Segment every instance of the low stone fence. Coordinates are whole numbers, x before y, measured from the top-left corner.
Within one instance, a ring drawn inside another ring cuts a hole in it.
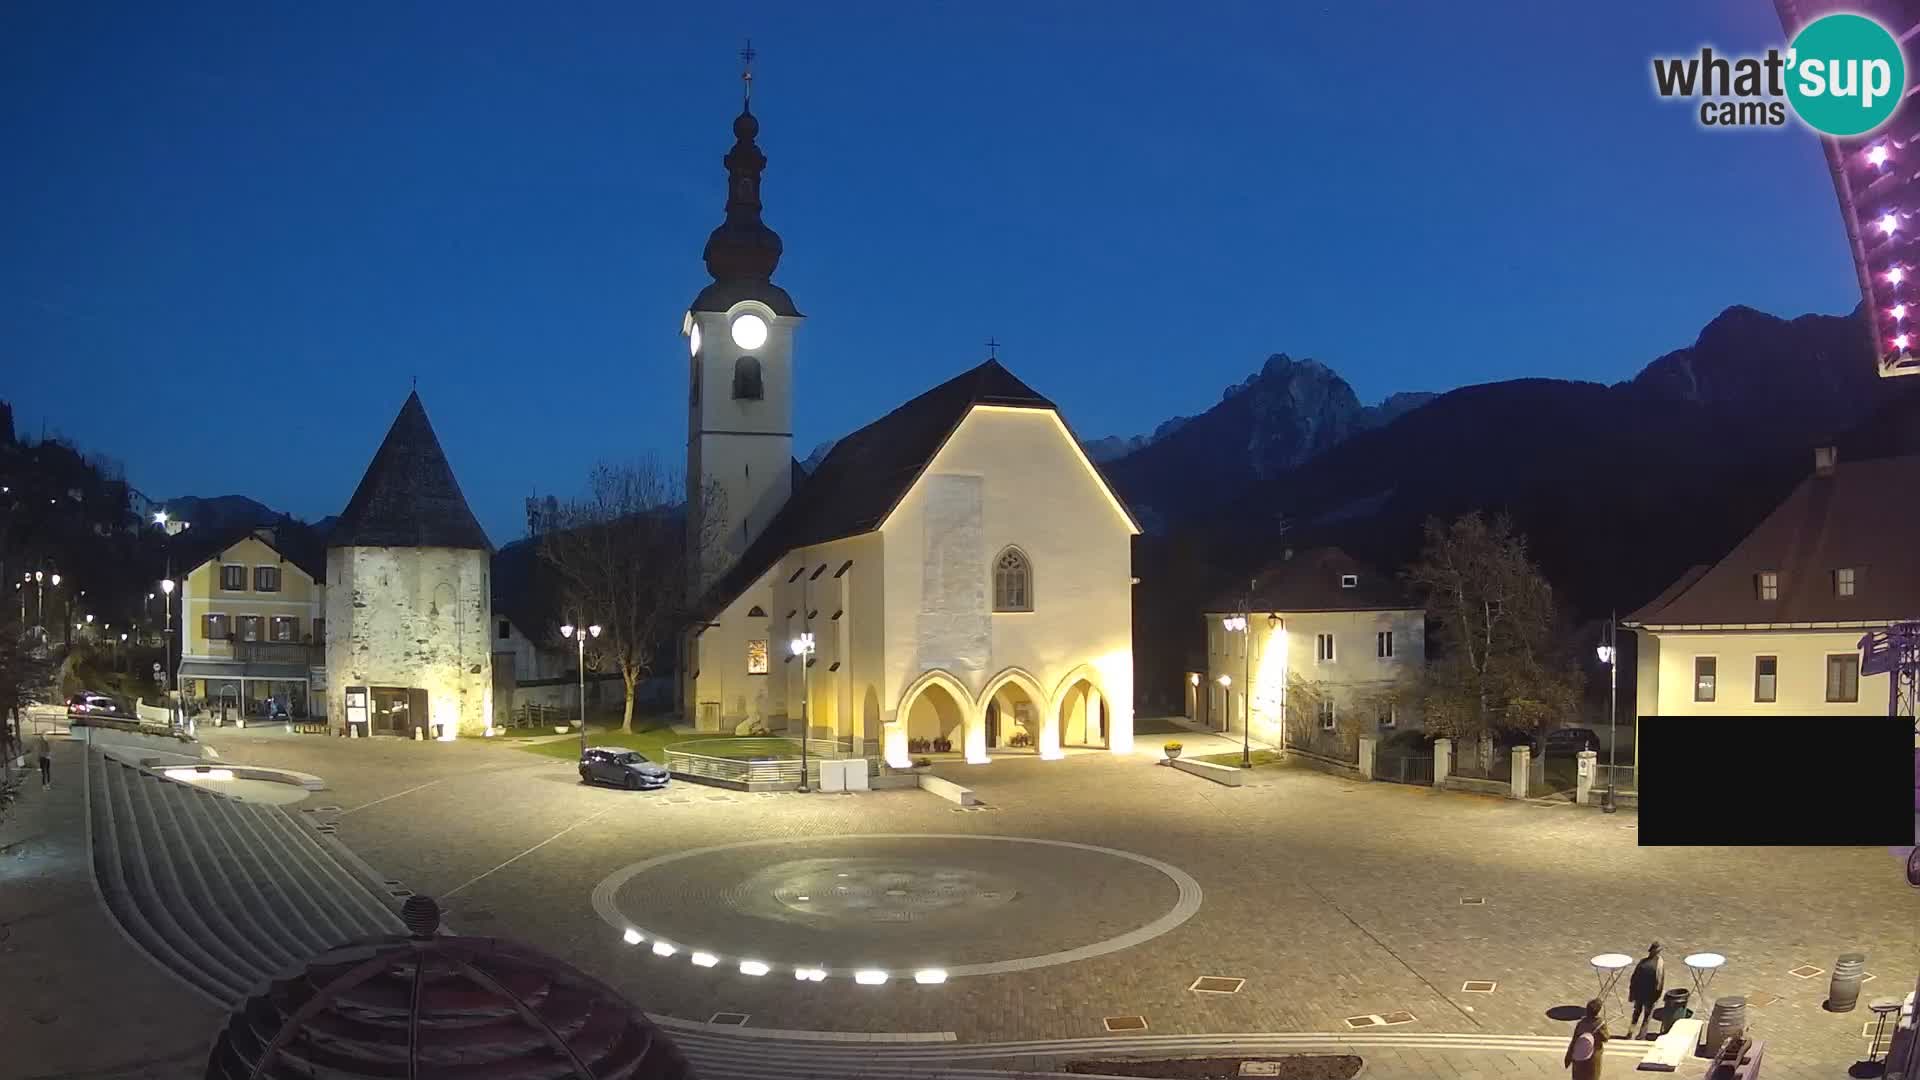
[[[1287,757],[1311,768],[1343,777],[1370,779],[1370,768],[1363,777],[1361,764],[1341,759],[1298,747],[1289,747],[1286,751]],[[1363,761],[1371,761],[1372,739],[1361,736]]]
[[[1246,771],[1238,767],[1178,758],[1168,759],[1167,764],[1176,769],[1223,785],[1236,787],[1244,785]]]
[[[975,805],[978,801],[972,790],[956,783],[927,773],[919,774],[918,782],[921,788],[942,798],[961,806]]]

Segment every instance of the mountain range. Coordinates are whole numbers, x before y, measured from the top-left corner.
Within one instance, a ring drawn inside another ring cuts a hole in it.
[[[1632,611],[1693,565],[1718,559],[1810,470],[1814,445],[1838,444],[1846,455],[1920,451],[1920,384],[1878,378],[1862,313],[1783,319],[1738,306],[1713,318],[1692,344],[1655,359],[1631,379],[1614,385],[1528,378],[1471,386],[1428,398],[1389,399],[1369,412],[1324,365],[1276,357],[1213,408],[1101,467],[1150,532],[1136,549],[1136,659],[1159,655],[1173,670],[1138,673],[1136,683],[1177,685],[1179,663],[1201,634],[1197,597],[1217,595],[1286,548],[1334,543],[1391,572],[1417,556],[1424,521],[1474,510],[1510,515],[1573,620]]]

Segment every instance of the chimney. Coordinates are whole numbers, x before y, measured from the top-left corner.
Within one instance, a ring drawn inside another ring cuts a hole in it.
[[[1814,454],[1814,471],[1816,476],[1830,476],[1834,473],[1837,463],[1837,448],[1833,446],[1815,447]]]
[[[258,527],[253,530],[255,536],[264,541],[270,545],[275,544],[275,530],[270,527]]]

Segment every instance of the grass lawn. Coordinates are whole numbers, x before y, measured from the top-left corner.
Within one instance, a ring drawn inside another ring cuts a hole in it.
[[[1217,765],[1238,766],[1242,763],[1242,755],[1239,751],[1230,753],[1196,756],[1193,760]],[[1251,752],[1251,761],[1255,767],[1283,764],[1283,758],[1279,752],[1265,749],[1256,749]]]
[[[635,730],[631,735],[623,732],[617,720],[609,722],[589,721],[588,745],[598,747],[618,747],[640,751],[653,761],[665,762],[664,746],[677,743],[723,737],[718,735],[676,733],[665,719],[635,717]],[[578,760],[580,743],[576,736],[535,743],[525,739],[505,738],[495,741],[531,753],[566,760]],[[554,734],[547,730],[541,734]]]

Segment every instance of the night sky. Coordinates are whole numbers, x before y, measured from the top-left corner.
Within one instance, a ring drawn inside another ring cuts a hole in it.
[[[244,494],[308,519],[339,512],[414,378],[470,501],[497,544],[523,535],[525,494],[574,491],[595,459],[684,454],[686,367],[680,315],[706,280],[700,249],[721,215],[742,37],[753,37],[768,222],[787,244],[777,277],[808,316],[797,345],[796,455],[847,432],[983,358],[989,335],[1012,370],[1057,401],[1080,435],[1131,434],[1206,408],[1275,351],[1322,359],[1366,399],[1520,376],[1621,380],[1737,302],[1783,315],[1851,310],[1859,301],[1831,184],[1804,128],[1712,133],[1651,91],[1650,57],[1777,45],[1778,17],[1766,0],[1599,3],[946,4],[112,3],[10,0],[0,11],[0,380],[22,431],[59,433],[124,462],[132,485],[151,496]]]

